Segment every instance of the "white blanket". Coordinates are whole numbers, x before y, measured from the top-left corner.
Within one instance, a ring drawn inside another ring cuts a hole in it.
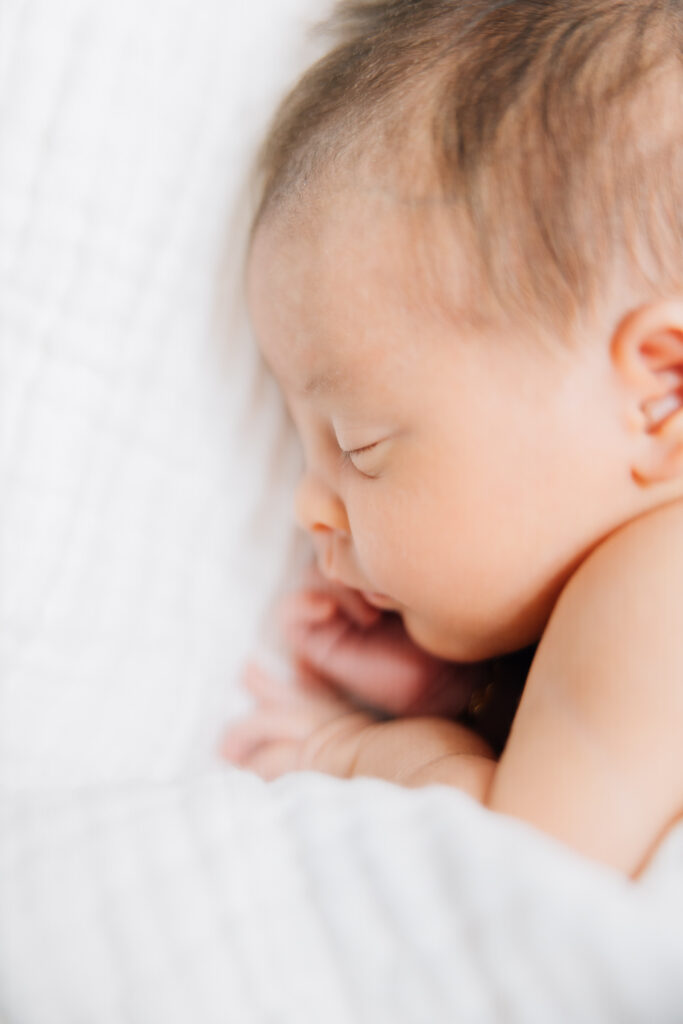
[[[0,1020],[14,1024],[211,1024],[225,1021],[294,1024],[493,1024],[644,1024],[682,1021],[683,843],[680,834],[670,840],[644,882],[636,886],[583,862],[517,823],[490,815],[462,795],[439,786],[417,793],[368,780],[346,783],[314,775],[285,778],[269,787],[252,777],[226,772],[171,785],[124,787],[59,794],[37,793],[3,801],[0,831]]]
[[[224,722],[244,706],[238,685],[240,663],[258,640],[270,596],[293,556],[288,506],[298,458],[275,391],[258,369],[241,305],[241,257],[249,207],[247,168],[275,98],[316,49],[304,29],[330,6],[313,0],[58,0],[3,0],[0,4],[0,539],[0,1022],[6,1024],[106,1024],[382,1022],[683,1022],[683,828],[673,833],[638,886],[588,863],[517,822],[489,814],[460,794],[440,788],[410,792],[365,779],[349,784],[313,775],[289,776],[270,786],[217,763],[211,751]]]

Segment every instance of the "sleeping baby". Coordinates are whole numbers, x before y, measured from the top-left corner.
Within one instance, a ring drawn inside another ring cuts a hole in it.
[[[280,109],[263,151],[263,191],[248,254],[248,293],[253,324],[263,356],[280,384],[303,445],[306,469],[297,494],[297,514],[315,549],[317,570],[285,608],[297,658],[294,686],[253,665],[246,674],[255,709],[224,738],[225,757],[270,779],[292,770],[379,777],[406,786],[446,785],[460,788],[492,810],[522,819],[586,855],[635,877],[683,809],[683,9],[680,0],[368,0],[340,5],[335,47],[303,77]],[[503,753],[457,716],[487,680],[483,666],[530,647],[536,651]]]

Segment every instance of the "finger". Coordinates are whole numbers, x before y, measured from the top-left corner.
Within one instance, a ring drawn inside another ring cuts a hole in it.
[[[305,589],[294,591],[283,598],[281,605],[282,613],[292,620],[300,620],[304,622],[323,622],[337,610],[337,600],[332,593],[322,590]]]
[[[242,763],[249,754],[261,742],[260,735],[250,719],[232,724],[222,736],[219,747],[219,755],[224,759],[238,765]]]
[[[337,585],[330,584],[330,591],[303,590],[289,596],[282,603],[276,616],[284,633],[302,626],[313,626],[319,623],[324,623],[336,614],[349,620],[360,629],[368,629],[382,617],[381,611],[369,605],[359,592]]]
[[[343,656],[340,652],[349,645],[358,646],[357,635],[363,638],[365,634],[357,629],[345,616],[338,614],[328,621],[313,628],[303,628],[293,629],[289,635],[289,652],[296,665],[301,663],[317,674],[320,679],[325,679],[328,686],[332,683],[346,687],[348,673],[354,669],[345,665]]]
[[[250,717],[232,725],[224,735],[221,741],[219,752],[224,759],[236,764],[242,764],[253,752],[259,746],[268,739],[264,733],[261,722],[254,717]]]
[[[231,725],[225,733],[220,746],[220,755],[236,763],[243,763],[259,745],[279,740],[301,740],[311,731],[311,720],[306,714],[299,712],[290,713],[279,710],[261,710]]]
[[[257,774],[266,781],[272,781],[282,775],[297,769],[298,754],[301,744],[289,741],[281,741],[266,745],[254,751],[244,766]]]
[[[242,683],[245,689],[261,704],[267,704],[271,703],[282,704],[287,702],[287,698],[291,688],[273,675],[256,662],[248,662],[244,669],[242,676]]]
[[[271,723],[277,734],[301,735],[312,725],[346,710],[348,702],[330,683],[305,662],[297,660],[295,664],[295,673],[291,683],[284,684],[262,669],[258,664],[252,663],[246,667],[244,675],[245,687],[257,701],[259,706],[247,720],[260,720],[270,731]]]
[[[382,615],[381,611],[367,603],[359,590],[348,587],[338,582],[330,580],[323,576],[316,564],[309,567],[303,578],[304,590],[315,591],[331,595],[345,615],[361,628],[366,628],[377,622]]]
[[[343,692],[313,666],[302,659],[297,659],[295,663],[295,679],[297,688],[311,710],[317,709],[319,719],[323,717],[329,718],[351,711],[356,707]]]
[[[360,629],[366,629],[371,627],[381,619],[382,615],[381,611],[367,603],[359,591],[337,585],[339,589],[334,591],[339,607],[346,616]]]
[[[322,591],[302,590],[287,595],[280,604],[276,612],[276,618],[281,631],[286,635],[288,631],[298,627],[309,626],[329,620],[338,610],[337,602],[333,596]]]
[[[400,713],[412,705],[431,685],[433,681],[443,670],[444,664],[417,648],[407,636],[399,619],[388,618],[364,633],[350,624],[334,620],[302,637],[296,647],[296,655],[315,671],[346,692],[371,705],[393,713]]]

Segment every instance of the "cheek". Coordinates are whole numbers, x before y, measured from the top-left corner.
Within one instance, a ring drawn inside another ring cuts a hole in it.
[[[401,567],[409,550],[410,532],[402,507],[387,490],[381,495],[358,494],[349,496],[345,502],[355,553],[359,566],[376,588],[382,592],[394,589],[401,574]]]
[[[402,491],[394,492],[386,488],[380,498],[371,497],[355,505],[352,501],[346,502],[354,547],[359,566],[380,592],[385,592],[402,603],[423,603],[434,589],[435,577],[439,567],[443,568],[448,542],[444,535],[443,523],[434,521],[437,508]]]

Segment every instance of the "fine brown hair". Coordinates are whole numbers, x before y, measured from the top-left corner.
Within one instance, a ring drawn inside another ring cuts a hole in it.
[[[354,0],[340,4],[330,24],[336,40],[330,51],[307,72],[282,104],[262,149],[261,194],[255,225],[284,203],[296,203],[317,180],[351,170],[362,153],[383,153],[407,189],[426,172],[445,210],[474,243],[482,277],[503,311],[540,317],[554,323],[596,303],[617,271],[657,293],[683,289],[683,0]]]

